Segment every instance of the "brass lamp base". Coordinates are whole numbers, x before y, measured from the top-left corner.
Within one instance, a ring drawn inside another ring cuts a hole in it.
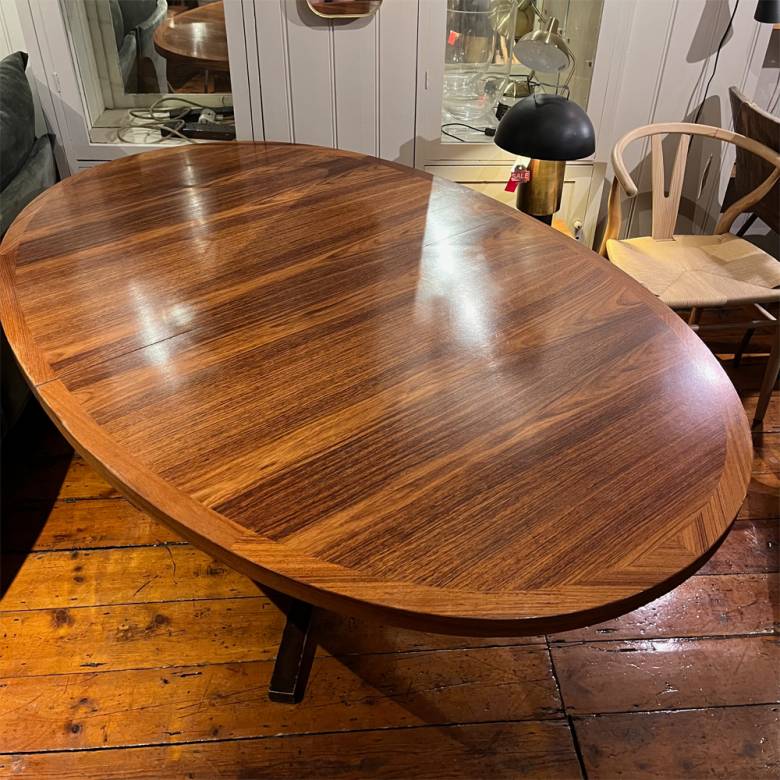
[[[562,194],[566,161],[557,161],[532,159],[529,166],[531,176],[529,182],[518,186],[516,205],[519,210],[532,216],[548,224],[552,224],[552,215],[560,209]]]

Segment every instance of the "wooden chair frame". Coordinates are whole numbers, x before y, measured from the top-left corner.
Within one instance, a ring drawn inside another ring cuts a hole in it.
[[[609,195],[607,224],[599,249],[601,256],[608,258],[606,247],[609,240],[618,239],[622,223],[621,202],[621,186],[628,197],[636,197],[638,189],[623,160],[623,153],[627,145],[640,138],[651,137],[652,238],[657,241],[672,240],[678,215],[690,139],[692,135],[708,137],[732,144],[756,155],[773,165],[774,169],[768,177],[752,191],[736,201],[721,214],[714,232],[716,235],[728,233],[738,215],[747,211],[768,194],[780,177],[780,154],[755,140],[735,132],[712,126],[676,122],[647,125],[634,129],[618,140],[612,152],[614,175]],[[762,305],[753,303],[758,318],[744,323],[700,325],[701,307],[694,307],[690,312],[689,325],[698,332],[709,330],[747,330],[735,355],[735,365],[739,364],[743,353],[756,330],[770,330],[775,334],[753,421],[754,427],[762,422],[774,386],[780,373],[780,318],[774,316]],[[667,194],[665,190],[665,176],[662,136],[680,135]]]

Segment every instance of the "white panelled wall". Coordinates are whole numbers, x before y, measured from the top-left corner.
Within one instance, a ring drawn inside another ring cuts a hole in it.
[[[21,47],[24,48],[24,40],[21,31],[21,26],[18,20],[15,6],[5,4],[0,2],[0,58],[4,57]]]
[[[356,151],[414,165],[417,23],[418,0],[386,0],[374,16],[353,20],[327,20],[314,16],[302,0],[257,0],[253,6],[260,60],[261,96],[265,139],[314,144]]]
[[[15,5],[4,0],[0,0],[0,59],[18,50],[27,50],[23,29]],[[47,128],[41,108],[37,87],[34,78],[30,78],[30,73],[28,70],[28,78],[30,82],[36,119],[36,133],[41,134],[47,132]]]

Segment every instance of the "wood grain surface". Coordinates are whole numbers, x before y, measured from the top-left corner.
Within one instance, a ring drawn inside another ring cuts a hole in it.
[[[227,40],[223,1],[206,4],[177,14],[167,16],[155,30],[153,40],[156,51],[170,61],[216,71],[229,71]]]
[[[283,144],[211,144],[153,152],[102,165],[56,185],[27,208],[7,233],[0,259],[0,316],[10,342],[41,403],[82,455],[135,504],[223,561],[258,581],[323,607],[411,627],[467,634],[526,634],[569,629],[616,616],[669,590],[702,564],[725,535],[745,495],[751,467],[751,438],[739,398],[715,359],[686,325],[632,280],[578,244],[506,206],[427,174],[352,153]]]
[[[90,676],[68,675],[3,678],[0,699],[3,711],[16,713],[0,737],[0,753],[83,748],[92,746],[119,747],[151,742],[173,743],[196,739],[231,739],[280,734],[290,727],[290,707],[269,708],[262,720],[258,720],[256,703],[271,678],[272,660],[195,668],[187,667],[107,673],[96,671]],[[560,703],[545,645],[512,648],[459,650],[442,653],[409,653],[356,656],[343,659],[321,656],[315,659],[310,689],[293,716],[298,733],[417,726],[433,722],[454,722],[465,713],[476,722],[559,718]],[[133,702],[159,702],[141,719]],[[100,713],[114,713],[108,729]],[[45,710],[37,705],[43,696],[48,700]]]
[[[72,751],[0,756],[0,777],[54,778],[58,780],[92,778],[121,778],[125,780],[136,778],[184,777],[194,780],[211,780],[215,778],[267,778],[275,780],[299,780],[304,777],[326,780],[344,780],[356,778],[419,778],[423,780],[458,780],[481,777],[539,780],[571,780],[581,777],[570,734],[563,720],[499,724],[481,724],[306,735],[198,743],[165,747],[141,747],[120,753],[123,760],[117,762],[117,750]]]
[[[742,778],[754,780],[775,778],[780,770],[780,744],[776,738],[780,720],[780,713],[777,705],[650,713],[631,713],[587,718],[577,721],[587,777],[608,780],[616,778],[641,778],[645,780],[668,780],[672,778]]]
[[[561,689],[566,692],[567,712],[574,714],[663,710],[753,704],[776,704],[780,699],[780,644],[774,636],[758,635],[750,637],[679,639],[608,642],[553,646],[552,652]],[[643,674],[637,674],[637,668],[642,668]]]

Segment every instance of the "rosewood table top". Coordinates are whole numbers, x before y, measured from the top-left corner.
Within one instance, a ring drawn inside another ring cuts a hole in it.
[[[561,630],[613,617],[668,591],[703,563],[727,532],[745,494],[752,459],[749,428],[737,395],[714,357],[682,321],[634,281],[583,246],[525,215],[451,182],[362,155],[307,146],[235,143],[190,145],[123,158],[64,180],[34,201],[16,220],[0,249],[0,317],[11,346],[42,405],[78,450],[134,503],[261,584],[322,607],[433,631],[494,635]]]

